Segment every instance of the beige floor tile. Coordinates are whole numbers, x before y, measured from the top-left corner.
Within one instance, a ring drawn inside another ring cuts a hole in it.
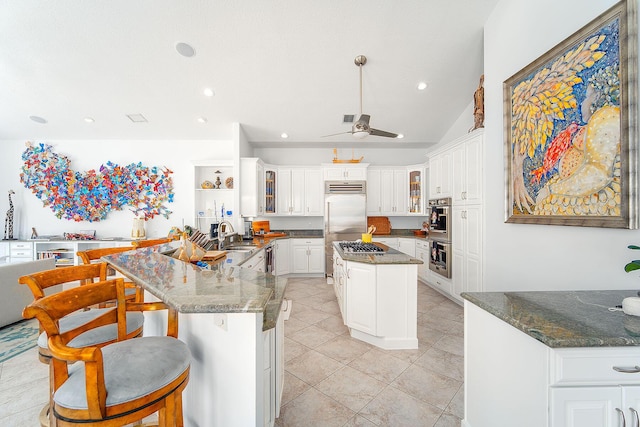
[[[450,413],[461,419],[464,418],[464,384],[460,388],[450,403],[445,412]]]
[[[292,316],[290,316],[290,318],[284,322],[285,334],[285,335],[289,335],[307,327],[311,325],[310,324],[306,322],[304,322]]]
[[[318,391],[312,388],[282,407],[280,416],[278,422],[280,426],[287,427],[315,426],[340,427],[353,417],[354,412]]]
[[[26,382],[16,383],[13,389],[4,390],[0,392],[0,419],[13,415],[37,406],[41,409],[49,400],[48,376],[43,379],[37,379]]]
[[[356,412],[365,406],[387,386],[385,384],[353,368],[346,366],[318,384],[315,388],[343,405]]]
[[[446,333],[455,326],[458,326],[458,321],[445,318],[441,317],[430,310],[424,313],[419,314],[417,318],[417,322],[418,326],[424,326],[429,328],[435,330]]]
[[[464,340],[461,336],[445,334],[443,337],[434,344],[434,347],[451,353],[460,356],[464,356]]]
[[[285,405],[286,404],[300,395],[310,388],[310,386],[290,373],[285,372],[283,382],[283,394],[282,398],[281,405]]]
[[[434,427],[460,427],[461,425],[461,418],[455,416],[455,415],[448,413],[443,413],[439,419],[438,420]]]
[[[332,315],[314,324],[316,326],[339,335],[349,334],[349,329],[344,323],[340,313],[336,315]]]
[[[314,324],[332,315],[331,314],[318,310],[312,308],[303,310],[296,311],[296,302],[294,301],[291,317],[298,319],[309,324]],[[298,304],[299,307],[303,304]]]
[[[445,332],[435,329],[431,327],[418,324],[417,327],[417,334],[419,345],[422,343],[423,347],[431,346],[444,336]]]
[[[314,325],[308,327],[300,330],[290,335],[291,339],[310,348],[315,348],[324,343],[332,339],[337,335],[324,329],[318,327]]]
[[[464,361],[463,357],[445,351],[438,348],[432,347],[423,354],[420,358],[416,360],[415,364],[421,367],[449,377],[462,382],[464,378]]]
[[[42,406],[36,405],[24,410],[19,413],[0,418],[0,425],[10,427],[40,427],[39,416]]]
[[[319,309],[324,312],[329,313],[333,315],[341,316],[341,314],[339,306],[335,298],[335,297],[331,300],[329,300],[321,304],[320,303]]]
[[[374,378],[387,384],[389,384],[403,372],[410,364],[404,361],[376,349],[372,349],[360,357],[353,360],[348,365]]]
[[[341,335],[335,337],[328,341],[316,347],[315,350],[344,364],[347,364],[371,350],[372,346],[366,343],[354,339],[347,335]]]
[[[284,358],[285,362],[286,362],[307,352],[311,349],[285,336],[284,341]]]
[[[285,370],[308,384],[314,386],[344,366],[344,365],[314,350],[311,350],[285,363]]]
[[[461,386],[461,382],[440,374],[422,368],[415,365],[412,365],[404,371],[391,385],[418,399],[444,410],[449,404]]]
[[[382,391],[376,398],[358,413],[375,424],[382,426],[408,426],[433,427],[443,411],[409,395],[404,392],[393,387],[389,386]]]
[[[375,427],[376,425],[359,414],[357,414],[349,420],[344,426],[345,427]]]

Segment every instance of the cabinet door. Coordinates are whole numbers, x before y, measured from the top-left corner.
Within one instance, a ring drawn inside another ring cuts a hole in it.
[[[418,265],[418,278],[424,282],[428,281],[428,273],[429,269],[428,265],[429,261],[429,253],[428,249],[424,249],[420,247],[416,247],[416,253],[415,257],[424,263]]]
[[[280,239],[275,242],[275,275],[280,275],[289,274],[290,270],[290,241],[287,239]]]
[[[445,151],[433,157],[430,161],[429,185],[431,198],[442,197],[451,197],[451,176],[452,172],[451,165],[451,151]]]
[[[369,334],[376,335],[376,307],[375,266],[358,263],[348,262],[347,267],[346,290],[346,322],[347,326]]]
[[[393,191],[394,205],[394,210],[393,208],[394,215],[406,215],[408,211],[408,186],[407,184],[408,180],[408,176],[405,169],[398,169],[393,171],[394,178],[393,183],[394,187]]]
[[[344,169],[344,176],[346,179],[353,180],[366,180],[367,176],[366,172],[366,168],[362,167],[348,167]]]
[[[423,190],[424,186],[424,168],[409,168],[407,172],[408,182],[408,214],[415,215],[424,215],[424,194]]]
[[[264,215],[265,210],[265,186],[264,167],[259,161],[256,165],[256,178],[257,182],[256,184],[257,194],[256,201],[257,215],[254,216]]]
[[[381,212],[382,215],[393,215],[396,201],[395,199],[394,170],[381,170],[381,180],[380,184],[381,192],[380,196]]]
[[[310,168],[305,170],[304,183],[305,181],[305,198],[306,210],[304,214],[308,216],[323,216],[324,212],[324,196],[322,174],[320,168]]]
[[[481,134],[468,141],[465,145],[466,169],[465,200],[469,203],[477,203],[481,201],[483,196],[482,192],[483,184],[482,170],[483,164],[483,149],[484,139],[483,134]]]
[[[265,207],[264,214],[275,214],[277,206],[276,202],[278,198],[277,195],[277,191],[276,187],[279,180],[276,169],[269,167],[265,166],[264,172],[265,178]]]
[[[278,179],[276,183],[276,192],[277,196],[276,203],[276,213],[279,215],[289,215],[291,212],[292,203],[291,190],[292,183],[291,178],[291,169],[285,168],[278,168]]]
[[[615,427],[622,426],[622,416],[617,409],[622,410],[621,391],[620,387],[612,386],[610,387],[575,387],[551,388],[550,399],[550,407],[551,427]],[[628,418],[626,425],[633,425]]]
[[[325,256],[324,245],[313,245],[308,247],[308,273],[325,273]]]
[[[292,215],[301,216],[305,215],[305,169],[292,169],[290,175],[290,185],[291,189],[290,194],[290,207],[289,214]]]
[[[467,171],[466,170],[466,165],[465,144],[461,144],[453,148],[452,153],[452,166],[453,170],[452,177],[452,197],[454,204],[459,203],[464,203],[466,187],[465,187]]]
[[[292,260],[291,273],[307,273],[309,268],[309,263],[308,246],[304,245],[297,245],[294,243],[292,243],[291,250],[292,256]]]
[[[367,214],[372,216],[381,215],[382,209],[382,202],[381,195],[382,191],[381,174],[381,169],[370,169],[367,173],[367,182],[366,187],[367,199],[366,203],[367,207]]]
[[[415,239],[411,238],[398,238],[398,250],[410,256],[415,257],[416,255],[416,248]]]

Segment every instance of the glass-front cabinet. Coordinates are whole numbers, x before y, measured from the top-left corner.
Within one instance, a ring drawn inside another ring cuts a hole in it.
[[[413,215],[424,215],[425,209],[425,169],[423,165],[419,165],[417,166],[412,166],[408,167],[408,193],[409,197],[408,214]]]
[[[277,169],[274,167],[265,165],[265,214],[275,214],[277,205],[276,204],[276,183]]]

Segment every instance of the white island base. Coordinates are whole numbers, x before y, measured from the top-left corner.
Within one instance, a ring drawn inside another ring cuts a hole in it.
[[[336,250],[334,256],[334,287],[345,325],[349,328],[352,337],[381,348],[389,350],[418,348],[417,329],[417,264],[385,263],[370,263],[353,261],[342,258]]]

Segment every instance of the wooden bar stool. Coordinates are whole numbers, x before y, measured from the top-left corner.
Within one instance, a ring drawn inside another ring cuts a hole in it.
[[[167,237],[168,238],[163,238],[146,240],[142,240],[132,241],[132,245],[137,248],[140,248],[152,246],[170,242],[174,240],[175,239],[171,238]]]
[[[18,283],[27,285],[34,297],[34,302],[39,300],[50,294],[53,287],[58,285],[77,286],[81,287],[96,281],[104,281],[106,277],[107,267],[106,263],[93,264],[51,269],[23,276],[18,279]],[[75,338],[71,344],[76,347],[97,346],[117,341],[119,331],[115,325],[105,325],[105,326],[91,330]],[[79,308],[77,312],[70,314],[59,320],[59,328],[63,332],[77,327],[99,317],[109,309],[105,308],[97,308],[87,309],[90,303]],[[126,337],[136,337],[142,335],[144,319],[142,312],[127,312],[127,324]],[[48,337],[44,325],[40,323],[40,334],[38,338],[38,352],[39,360],[46,364],[50,364],[51,354],[48,344]],[[51,414],[49,414],[49,404],[41,412],[41,425],[47,425],[47,417],[51,423]]]
[[[188,347],[177,338],[178,325],[177,311],[160,302],[148,303],[126,302],[124,282],[121,277],[107,281],[93,283],[59,292],[36,300],[26,307],[23,313],[24,318],[37,318],[48,336],[48,343],[52,357],[52,412],[56,426],[89,426],[116,427],[136,422],[158,411],[159,426],[183,426],[182,407],[182,393],[188,382],[191,357]],[[128,339],[128,322],[126,314],[131,310],[155,310],[168,309],[167,336],[144,337]],[[60,321],[89,305],[94,305],[111,300],[116,300],[116,306],[108,309],[89,322],[64,331],[60,326]],[[102,328],[113,325],[117,331],[117,341],[101,346],[76,347],[72,342],[93,330]]]
[[[77,254],[85,265],[100,262],[101,257],[118,253],[134,250],[135,246],[125,246],[121,247],[117,247],[99,248],[82,251],[78,251]],[[132,299],[138,302],[143,302],[144,298],[144,294],[142,289],[131,282],[125,279],[126,295],[128,299]],[[116,275],[115,270],[109,266],[107,266],[108,279]]]

